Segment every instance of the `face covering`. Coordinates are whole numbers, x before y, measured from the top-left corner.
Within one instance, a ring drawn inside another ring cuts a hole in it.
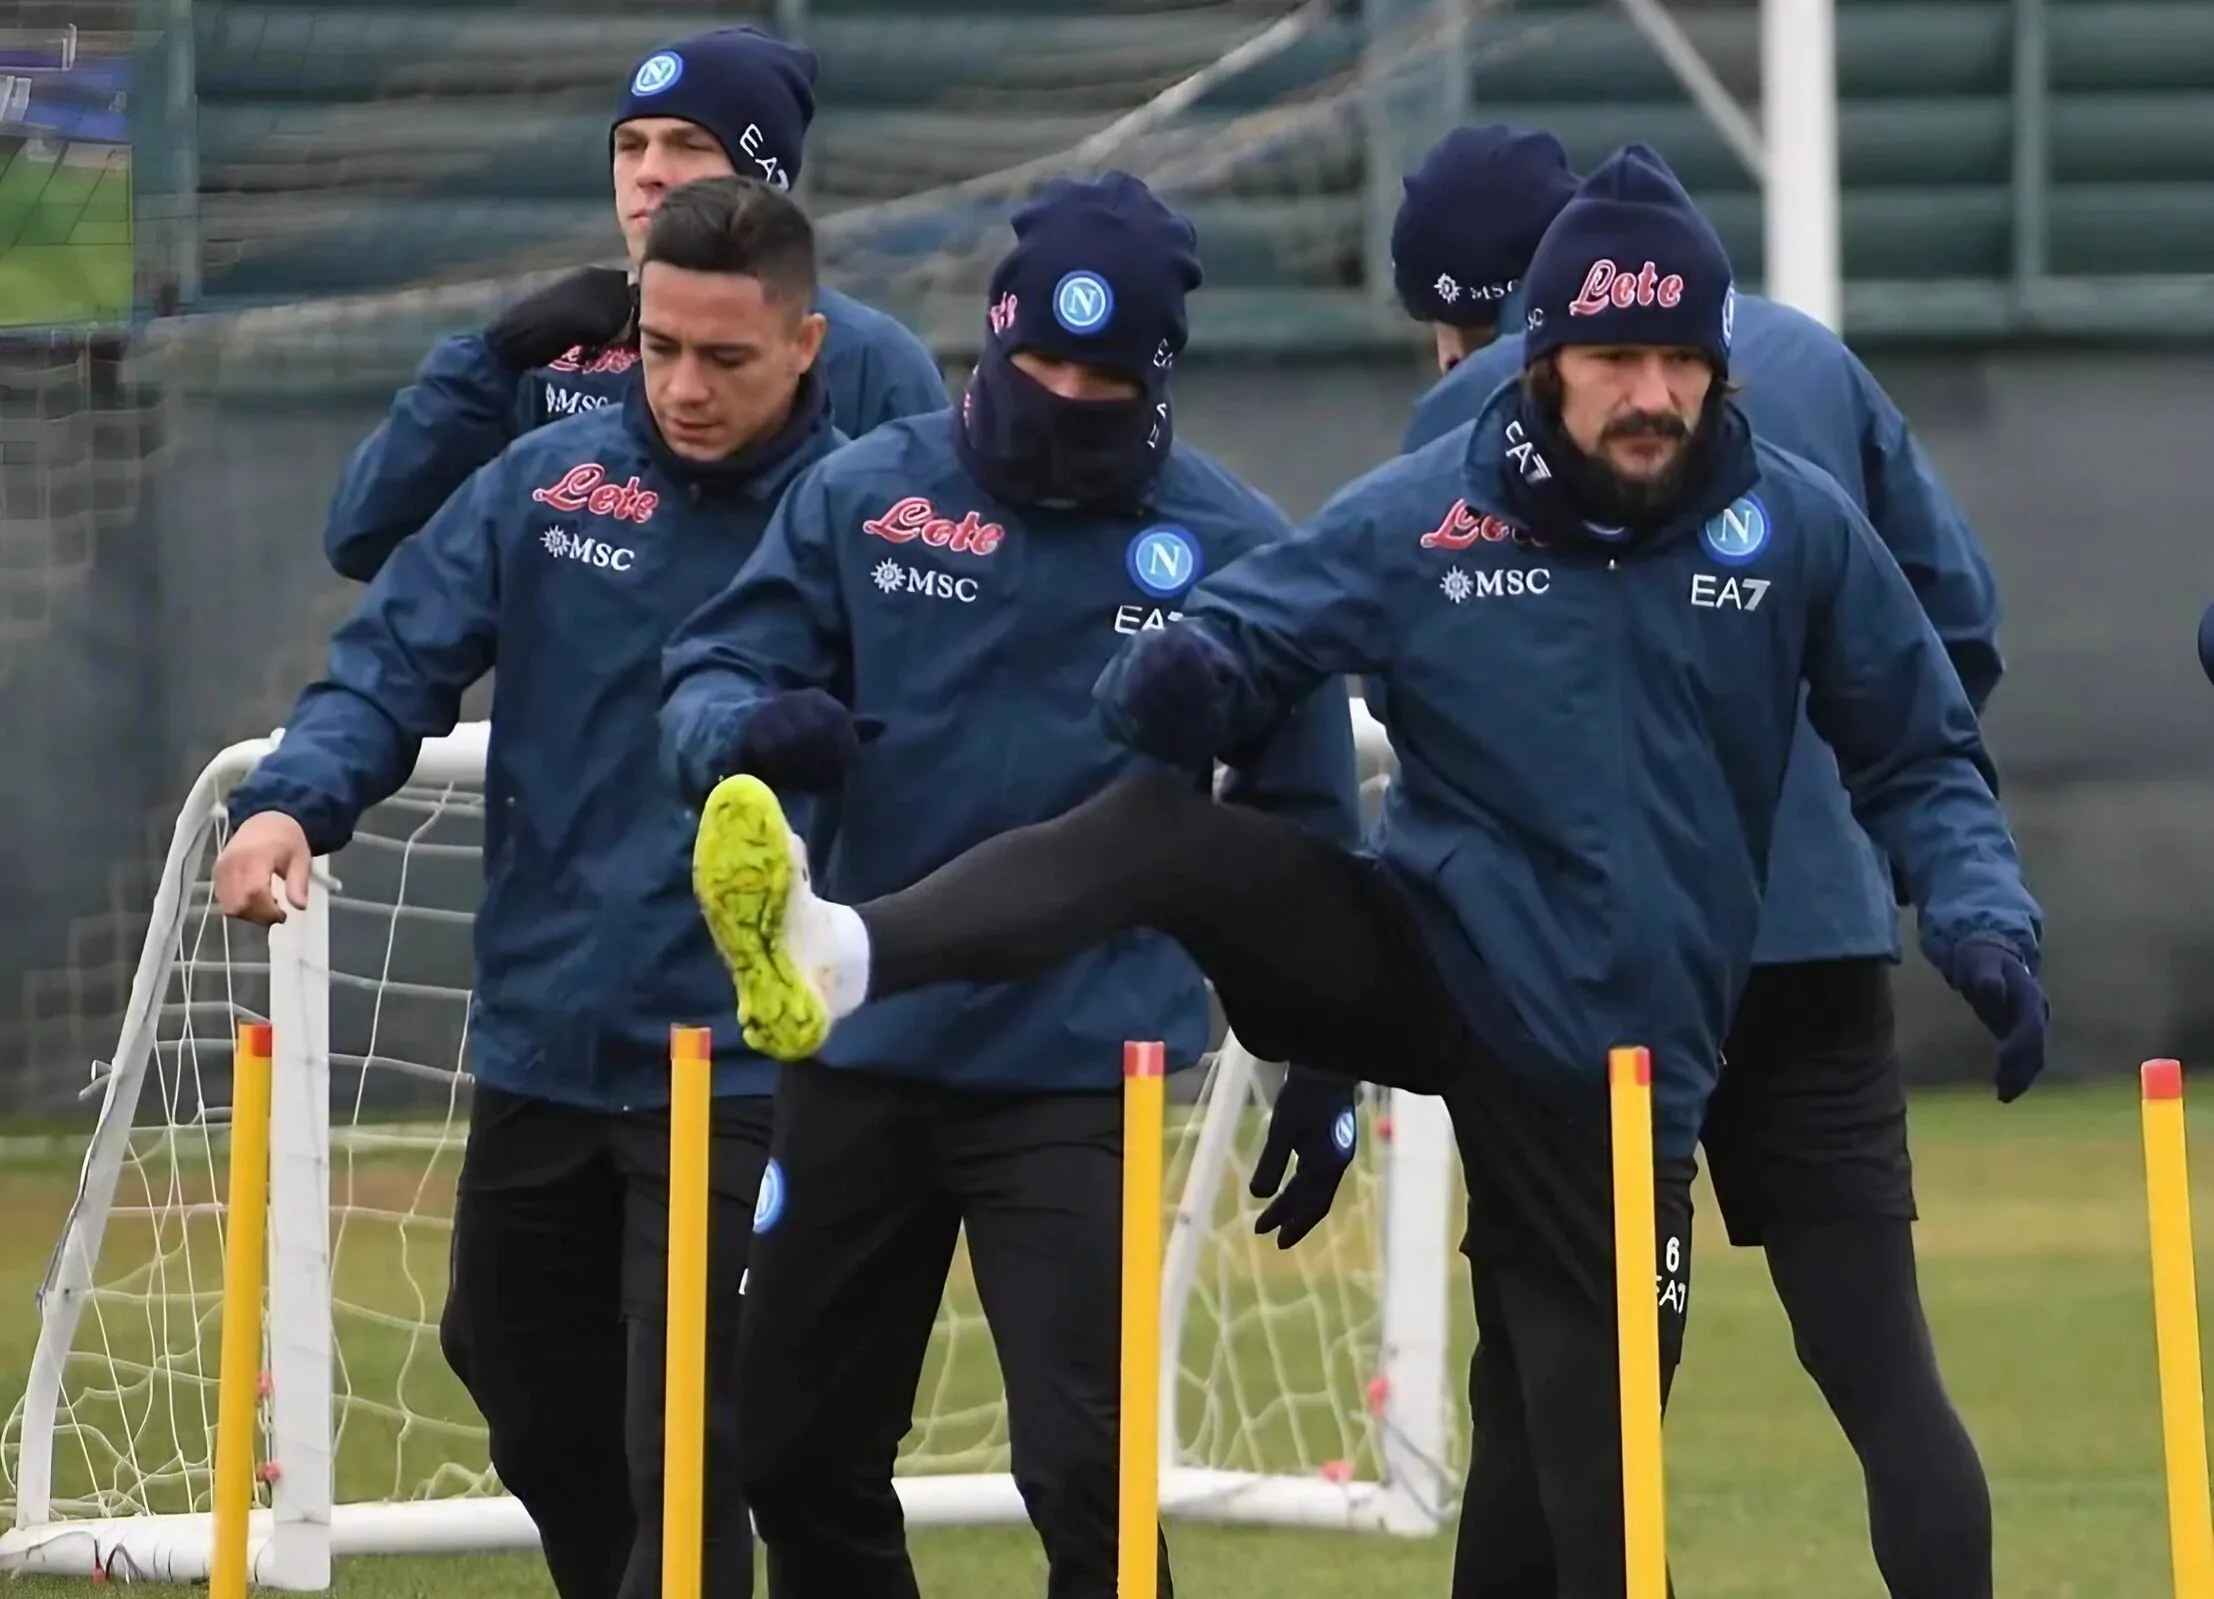
[[[1015,366],[1004,348],[988,344],[965,393],[955,437],[965,466],[992,495],[1014,505],[1120,510],[1139,510],[1171,445],[1172,424],[1166,396],[1107,401],[1076,401],[1054,394]]]

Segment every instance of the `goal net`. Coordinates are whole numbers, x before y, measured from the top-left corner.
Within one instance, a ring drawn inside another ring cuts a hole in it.
[[[483,724],[426,746],[412,782],[317,872],[309,909],[266,935],[214,913],[207,873],[224,834],[222,799],[272,743],[234,745],[207,767],[180,811],[114,1057],[96,1068],[102,1103],[76,1197],[44,1283],[33,1372],[4,1437],[14,1528],[0,1542],[0,1569],[170,1581],[204,1577],[209,1563],[232,1044],[239,1021],[271,1021],[276,1054],[253,1575],[262,1586],[322,1589],[335,1555],[532,1546],[535,1530],[489,1469],[482,1424],[440,1355],[437,1332],[469,1088],[462,1056],[482,812]],[[1454,1153],[1440,1102],[1400,1093],[1366,1106],[1362,1154],[1324,1228],[1289,1253],[1256,1236],[1246,1182],[1262,1135],[1272,1075],[1229,1039],[1172,1091],[1164,1214],[1169,1226],[1163,1296],[1162,1501],[1166,1515],[1417,1534],[1434,1530],[1455,1493],[1453,1405],[1446,1370]],[[896,1479],[911,1523],[1019,1521],[998,1369],[965,1269],[955,1266]],[[1364,714],[1364,758],[1377,782],[1387,753]]]

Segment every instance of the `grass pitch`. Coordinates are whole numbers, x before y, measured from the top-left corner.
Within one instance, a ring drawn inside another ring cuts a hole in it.
[[[125,146],[0,136],[0,327],[104,324],[128,322],[133,308],[134,274],[130,150]]]
[[[2154,1599],[2170,1589],[2136,1097],[2127,1084],[2090,1090],[2048,1088],[2007,1109],[1980,1095],[1927,1095],[1917,1102],[1914,1128],[1925,1219],[1920,1230],[1924,1286],[1949,1379],[1991,1473],[2000,1542],[1998,1590],[2012,1599]],[[1883,1590],[1867,1550],[1860,1483],[1854,1462],[1798,1367],[1758,1256],[1722,1247],[1709,1210],[1695,1259],[1689,1349],[1668,1426],[1672,1552],[1679,1589],[1705,1599],[1793,1594],[1796,1599],[1878,1599]],[[1410,1540],[1171,1525],[1179,1592],[1200,1599],[1446,1593],[1452,1539]],[[0,1235],[0,1294],[14,1307],[0,1323],[0,1385],[18,1394],[36,1327],[30,1299],[65,1202],[73,1168],[6,1173],[0,1194],[11,1224]],[[349,1599],[541,1599],[552,1591],[532,1558],[478,1556],[436,1560],[371,1559],[341,1564],[337,1591]],[[1043,1568],[1028,1530],[916,1531],[912,1544],[925,1592],[946,1595],[1039,1593]],[[2214,1215],[2214,1114],[2193,1116],[2202,1214]],[[27,1581],[9,1588],[27,1599],[82,1592],[84,1583]],[[417,1260],[407,1269],[437,1285],[443,1268]],[[2202,1227],[2202,1276],[2214,1265]],[[435,1388],[443,1372],[411,1377]]]

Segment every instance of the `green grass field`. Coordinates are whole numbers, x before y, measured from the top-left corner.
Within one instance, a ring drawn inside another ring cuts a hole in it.
[[[0,327],[117,323],[130,319],[134,288],[130,151],[125,147],[92,143],[65,144],[0,137]]]
[[[1925,1095],[1916,1108],[1925,1289],[1948,1373],[1992,1473],[2000,1542],[1999,1592],[2013,1599],[2150,1599],[2168,1591],[2161,1455],[2136,1099],[2127,1087],[2044,1091],[2004,1110],[1982,1096]],[[1758,1257],[1718,1246],[1718,1229],[1705,1223],[1693,1281],[1690,1349],[1669,1424],[1671,1543],[1680,1590],[1703,1599],[1790,1594],[1796,1599],[1873,1599],[1883,1593],[1867,1550],[1856,1466],[1797,1366]],[[1296,1599],[1297,1595],[1445,1594],[1451,1536],[1415,1541],[1171,1524],[1179,1591],[1196,1599]],[[15,1308],[0,1327],[0,1384],[18,1394],[36,1328],[30,1298],[61,1213],[73,1168],[0,1172],[0,1295]],[[532,1558],[485,1556],[438,1560],[362,1559],[341,1566],[338,1591],[352,1599],[523,1599],[552,1593]],[[1041,1591],[1042,1567],[1027,1529],[915,1532],[913,1547],[926,1593],[1012,1595]],[[441,1284],[442,1266],[424,1238],[401,1245],[342,1253],[347,1270]],[[403,1440],[349,1420],[348,1469],[391,1474],[390,1449],[451,1449],[446,1439]],[[348,1330],[341,1342],[359,1386],[373,1374],[392,1391],[401,1350]],[[434,1352],[407,1375],[411,1407],[431,1411],[453,1397]],[[933,1376],[957,1403],[989,1379],[974,1367]],[[78,1592],[82,1583],[26,1581],[9,1590],[29,1597]],[[1249,1379],[1268,1375],[1257,1342],[1237,1352]],[[2214,1114],[2193,1121],[2199,1147],[2214,1150]],[[2197,1193],[2214,1205],[2214,1163]],[[1299,1371],[1299,1382],[1359,1377]]]

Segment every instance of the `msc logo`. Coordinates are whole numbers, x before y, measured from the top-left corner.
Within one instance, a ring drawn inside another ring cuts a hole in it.
[[[1480,541],[1488,543],[1512,542],[1525,547],[1542,547],[1542,543],[1524,530],[1494,515],[1472,511],[1464,500],[1456,500],[1437,527],[1421,536],[1419,543],[1421,548],[1457,550],[1466,549]]]
[[[612,403],[611,398],[586,391],[572,390],[549,384],[545,390],[545,412],[548,417],[573,416],[604,407]]]
[[[1657,306],[1669,310],[1681,304],[1684,287],[1683,277],[1674,273],[1662,275],[1650,259],[1634,271],[1625,271],[1610,259],[1599,259],[1590,268],[1580,290],[1567,309],[1571,316],[1596,315],[1611,309],[1647,308]]]
[[[571,467],[556,484],[534,490],[532,500],[562,511],[579,512],[645,525],[658,507],[658,494],[643,487],[635,474],[620,486],[609,481],[602,465],[590,462]]]
[[[549,525],[540,536],[540,544],[553,557],[619,572],[630,571],[635,563],[635,551],[631,548],[614,546],[598,539],[583,537],[558,525]]]
[[[920,539],[926,546],[981,556],[989,556],[1004,541],[1005,531],[999,524],[982,521],[973,509],[956,520],[941,515],[928,498],[910,495],[894,503],[881,516],[862,522],[862,532],[901,545]]]
[[[674,86],[683,74],[684,66],[682,58],[673,52],[664,51],[650,56],[638,67],[631,84],[631,93],[635,96],[644,97],[659,94]]]
[[[904,593],[954,600],[966,604],[975,602],[981,592],[976,579],[923,568],[912,567],[887,557],[871,570],[871,580],[879,591],[889,596]]]
[[[1104,328],[1112,316],[1114,301],[1112,290],[1103,278],[1094,272],[1079,270],[1067,274],[1057,283],[1053,295],[1054,316],[1062,327],[1071,333],[1091,334]]]
[[[1734,501],[1727,509],[1707,522],[1702,529],[1701,538],[1708,553],[1723,565],[1733,567],[1747,565],[1759,555],[1769,540],[1771,527],[1765,508],[1756,496],[1744,496]]]
[[[1187,589],[1200,576],[1201,562],[1196,544],[1184,529],[1164,524],[1139,532],[1126,548],[1126,569],[1133,582],[1143,591],[1157,598],[1169,598]]]
[[[1550,572],[1545,568],[1490,570],[1471,574],[1456,565],[1446,572],[1439,585],[1440,591],[1456,607],[1472,599],[1544,595],[1550,589]]]
[[[1117,607],[1114,619],[1114,632],[1123,635],[1133,635],[1143,632],[1163,629],[1171,622],[1182,620],[1183,612],[1125,602]]]
[[[1694,573],[1691,580],[1690,602],[1695,608],[1718,609],[1735,609],[1747,612],[1756,611],[1771,585],[1771,580],[1753,577],[1721,577],[1711,573]]]

